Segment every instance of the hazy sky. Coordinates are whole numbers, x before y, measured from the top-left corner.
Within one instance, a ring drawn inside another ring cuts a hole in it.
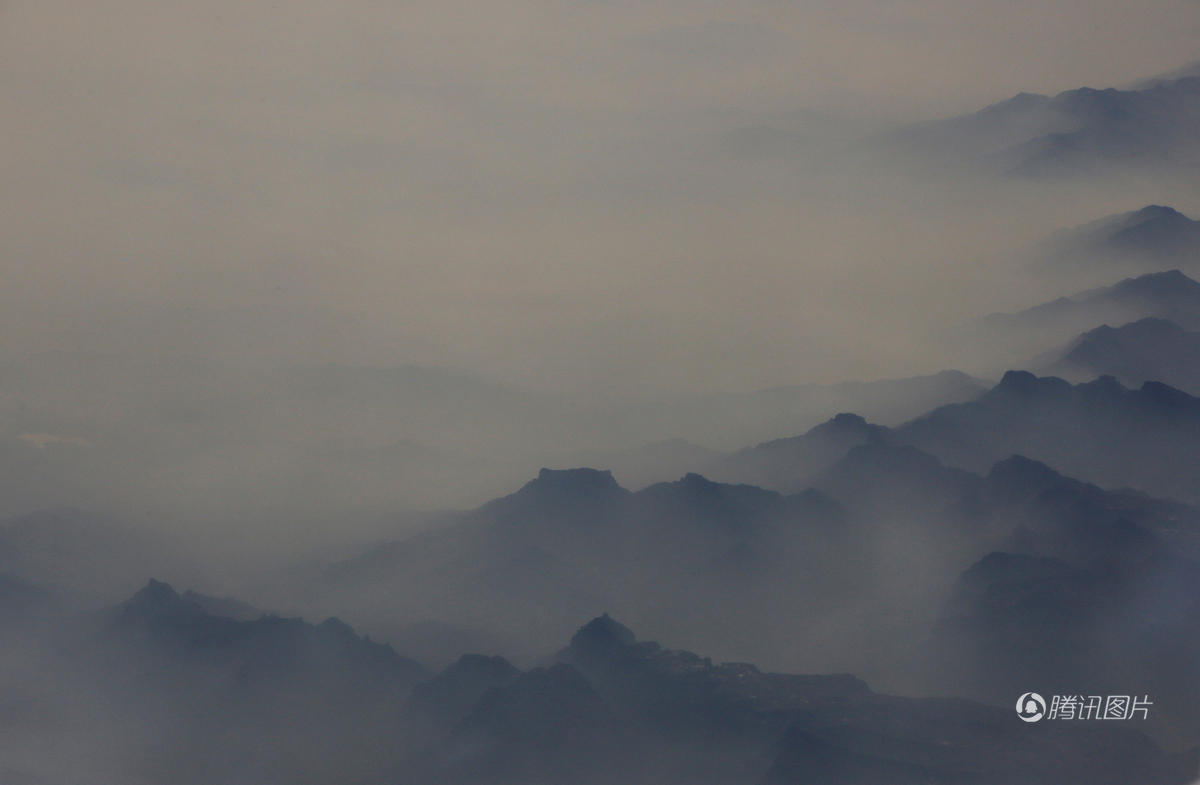
[[[886,122],[962,112],[1017,92],[1127,83],[1195,60],[1200,14],[1197,0],[1052,2],[917,0],[802,2],[533,2],[194,2],[17,0],[0,3],[0,110],[5,118],[0,236],[4,275],[2,352],[50,348],[234,352],[457,365],[536,384],[633,389],[732,387],[897,373],[915,337],[864,340],[848,326],[873,324],[872,301],[920,304],[935,268],[948,295],[970,286],[972,274],[953,266],[976,240],[1013,219],[985,209],[941,236],[911,218],[932,205],[963,204],[964,214],[988,205],[983,195],[898,197],[902,187],[842,175],[813,151]]]

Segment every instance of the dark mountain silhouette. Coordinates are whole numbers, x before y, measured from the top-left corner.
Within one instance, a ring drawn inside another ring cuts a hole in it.
[[[1029,732],[1008,707],[996,708],[961,700],[896,698],[874,692],[850,675],[803,676],[768,673],[746,663],[718,663],[687,651],[666,649],[650,641],[639,641],[630,629],[604,614],[580,628],[550,664],[517,676],[508,668],[477,658],[465,670],[482,670],[504,681],[479,695],[473,707],[404,768],[400,781],[408,783],[576,782],[679,783],[808,783],[818,777],[822,785],[892,783],[1128,782],[1187,782],[1194,771],[1196,755],[1164,755],[1132,726],[1062,722]],[[461,679],[464,666],[458,664],[437,679]],[[447,696],[446,705],[460,705],[458,692]]]
[[[1048,352],[1061,352],[1063,346],[1083,333],[1103,325],[1121,325],[1147,318],[1169,320],[1189,330],[1200,330],[1200,284],[1177,269],[1125,279],[1116,284],[1057,299],[1016,313],[992,314],[965,326],[958,338],[973,345],[975,351],[1017,363],[1025,363]]]
[[[660,782],[811,782],[816,775],[821,783],[968,782],[1009,782],[1024,772],[1034,772],[1032,781],[1061,782],[1091,775],[1100,781],[1119,782],[1136,770],[1129,766],[1135,760],[1156,772],[1151,778],[1187,777],[1190,760],[1166,758],[1144,739],[1132,734],[1080,727],[1054,728],[1047,734],[1025,734],[1009,709],[995,709],[962,701],[901,699],[880,695],[852,676],[792,676],[762,672],[751,664],[717,663],[689,652],[668,650],[652,642],[636,642],[628,628],[604,617],[586,625],[557,657],[583,674],[616,715],[641,730],[657,753],[656,762],[676,775],[658,774]],[[660,752],[661,738],[673,741],[674,751]]]
[[[256,688],[286,677],[289,689],[314,689],[342,693],[352,689],[403,693],[426,674],[423,667],[396,654],[389,646],[358,637],[349,626],[334,617],[314,626],[299,619],[265,615],[249,622],[210,613],[203,605],[177,592],[168,584],[154,580],[113,611],[109,631],[124,639],[131,635],[150,655],[226,669],[233,674],[233,684]]]
[[[362,620],[376,630],[430,616],[493,636],[490,651],[532,657],[581,610],[605,610],[733,657],[771,656],[806,668],[844,666],[877,680],[904,676],[872,653],[884,646],[917,648],[959,573],[991,551],[1007,550],[1079,564],[1169,555],[1192,558],[1200,552],[1200,515],[1185,505],[1130,490],[1108,490],[1058,473],[1064,455],[1096,473],[1120,469],[1097,444],[1120,437],[1161,453],[1155,460],[1175,475],[1147,474],[1161,486],[1168,480],[1186,489],[1191,464],[1161,451],[1186,449],[1187,402],[1153,386],[1132,392],[1110,381],[1075,388],[1063,381],[1013,373],[983,400],[891,432],[842,416],[814,434],[814,455],[833,462],[814,477],[810,490],[789,496],[753,486],[717,483],[695,474],[630,494],[607,473],[595,470],[545,471],[517,492],[465,515],[453,526],[375,548],[328,570],[315,587],[323,607],[363,607],[386,596],[381,615]],[[1100,432],[1077,454],[1053,427],[1099,426],[1115,429]],[[956,449],[972,460],[988,449],[998,456],[992,465],[959,467]],[[845,450],[841,431],[870,440]],[[523,630],[521,639],[504,635],[506,628]],[[806,632],[818,641],[799,645]]]
[[[443,730],[466,715],[489,690],[508,686],[521,676],[521,672],[503,657],[466,654],[429,681],[417,684],[409,700],[409,706],[423,721]]]
[[[740,604],[764,601],[759,595],[776,580],[795,582],[821,567],[821,555],[844,535],[839,507],[826,496],[810,492],[788,496],[753,486],[716,483],[694,473],[632,493],[620,487],[609,472],[587,469],[545,470],[515,493],[486,504],[446,527],[372,549],[359,557],[330,567],[317,585],[328,607],[360,607],[370,597],[388,596],[387,619],[371,620],[373,629],[433,616],[458,626],[488,631],[521,630],[522,641],[500,641],[500,650],[531,655],[573,626],[572,619],[607,607],[638,619],[699,629],[698,620],[680,610],[710,603],[712,613],[729,613]]]
[[[908,445],[872,443],[853,448],[838,462],[816,479],[815,486],[842,502],[853,512],[870,515],[891,509],[908,510],[941,506],[964,496],[979,482],[978,477],[960,469],[945,466],[936,457]]]
[[[1125,384],[1139,385],[1147,381],[1158,381],[1193,394],[1200,394],[1200,332],[1187,330],[1165,319],[1147,318],[1118,327],[1102,326],[1083,334],[1058,357],[1044,365],[1045,372],[1076,379],[1089,379],[1104,375],[1115,377]]]
[[[1158,495],[1194,502],[1200,500],[1200,467],[1193,458],[1200,433],[1200,400],[1161,383],[1149,382],[1136,389],[1125,388],[1111,376],[1075,386],[1057,377],[1038,377],[1028,372],[1010,371],[994,389],[973,402],[942,407],[893,431],[895,439],[933,454],[949,464],[977,472],[1014,453],[1042,461],[1066,474],[1107,487],[1133,487]]]
[[[1039,250],[1039,266],[1045,270],[1156,272],[1176,267],[1194,273],[1200,270],[1200,222],[1192,219],[1170,206],[1150,205],[1137,210],[1108,216],[1081,226],[1058,233]]]
[[[993,466],[978,494],[964,499],[961,514],[982,521],[1003,516],[1010,533],[1004,544],[1006,550],[1055,558],[1074,564],[1112,563],[1119,562],[1139,563],[1153,557],[1179,557],[1195,560],[1200,554],[1200,510],[1177,502],[1151,497],[1141,492],[1128,490],[1108,490],[1064,476],[1044,464],[1021,456],[1014,456]]]
[[[949,163],[971,161],[1012,174],[1035,177],[1087,174],[1107,170],[1150,167],[1160,171],[1173,162],[1191,163],[1199,146],[1197,128],[1200,123],[1200,78],[1187,76],[1132,90],[1080,88],[1049,96],[1023,93],[972,114],[911,128],[891,140],[902,149]]]
[[[1049,692],[1092,695],[1127,694],[1150,695],[1157,702],[1147,728],[1176,745],[1192,740],[1200,729],[1200,712],[1196,711],[1200,668],[1192,654],[1200,641],[1196,631],[1200,615],[1200,565],[1163,554],[1145,558],[1146,549],[1134,547],[1128,556],[1116,549],[1106,550],[1106,557],[1073,562],[1021,553],[991,553],[963,574],[929,645],[933,679],[944,692],[1000,702],[1034,684]],[[1129,525],[1124,537],[1144,541],[1148,534]]]
[[[333,617],[315,626],[296,618],[264,616],[249,622],[215,615],[163,582],[152,580],[128,600],[58,634],[49,666],[77,691],[77,704],[103,706],[130,757],[124,770],[135,781],[215,782],[250,777],[263,782],[350,782],[376,772],[403,753],[399,709],[415,684],[429,677],[426,669],[382,644],[358,636],[349,626]],[[214,743],[222,753],[213,757]]]
[[[536,668],[519,676],[508,685],[488,690],[448,736],[434,744],[417,762],[415,767],[401,775],[400,782],[427,783],[522,783],[551,785],[564,782],[601,785],[631,775],[638,777],[638,738],[609,708],[584,677],[570,665],[558,664],[545,668]]]
[[[741,450],[714,463],[709,472],[721,481],[750,483],[784,492],[795,493],[810,487],[814,478],[843,457],[853,447],[886,439],[887,429],[881,426],[870,424],[861,415],[842,413],[799,436],[774,440]]]

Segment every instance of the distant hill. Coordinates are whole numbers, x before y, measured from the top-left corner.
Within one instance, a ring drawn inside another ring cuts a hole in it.
[[[440,509],[476,505],[503,492],[543,466],[605,465],[634,488],[695,470],[702,453],[802,431],[847,408],[892,425],[941,404],[969,399],[986,386],[955,371],[904,379],[788,386],[741,393],[683,394],[583,403],[567,395],[514,388],[450,369],[421,366],[376,367],[351,364],[247,365],[192,357],[54,352],[0,360],[0,516],[62,506],[92,509],[186,508],[221,517],[233,509],[287,508],[281,515],[322,511],[371,515],[403,508]]]
[[[732,482],[746,482],[785,492],[798,492],[810,487],[814,478],[845,456],[851,449],[863,444],[886,440],[888,429],[867,422],[866,418],[850,413],[842,413],[798,436],[773,440],[738,451],[713,463],[709,472],[717,479]]]
[[[1189,331],[1168,320],[1148,318],[1118,327],[1102,326],[1083,334],[1057,357],[1043,365],[1042,371],[1076,379],[1089,379],[1104,375],[1114,376],[1125,384],[1139,385],[1147,381],[1159,381],[1195,395],[1200,394],[1200,331]]]
[[[1194,503],[1200,500],[1200,465],[1194,460],[1196,445],[1200,443],[1200,400],[1159,382],[1148,382],[1136,389],[1125,388],[1113,377],[1104,377],[1085,384],[1073,385],[1062,379],[1012,370],[991,391],[971,402],[941,407],[892,431],[897,441],[926,451],[955,466],[978,472],[1015,453],[1042,461],[1072,476],[1108,487],[1132,486],[1160,496],[1172,497]]]
[[[1169,320],[1188,330],[1200,330],[1200,283],[1177,269],[1124,279],[1113,285],[1092,289],[1037,305],[1019,312],[992,314],[963,326],[953,338],[978,354],[1011,367],[1026,363],[1046,352],[1061,351],[1062,347],[1083,333],[1103,325],[1121,325],[1147,318]]]
[[[1200,149],[1200,78],[1191,74],[1129,90],[1080,88],[1050,96],[1025,93],[967,115],[918,126],[894,137],[892,141],[899,149],[948,164],[970,162],[993,170],[1025,177],[1048,177],[1151,168],[1165,171],[1172,163],[1194,167],[1196,154]]]
[[[876,693],[850,675],[807,676],[764,672],[747,663],[717,663],[693,653],[638,640],[632,631],[606,614],[586,624],[548,664],[516,676],[503,663],[471,662],[469,678],[447,672],[446,680],[498,684],[484,692],[443,737],[420,754],[404,782],[417,783],[660,783],[795,785],[817,781],[825,785],[915,785],[919,783],[1102,782],[1184,783],[1193,775],[1195,755],[1168,756],[1131,729],[1096,723],[1062,723],[1030,733],[1013,717],[1011,707],[991,707],[960,700],[898,698]],[[465,706],[456,689],[448,691],[447,705]]]
[[[1055,234],[1037,251],[1038,265],[1046,271],[1075,272],[1093,274],[1155,272],[1177,267],[1193,274],[1200,271],[1200,223],[1168,205],[1150,205],[1137,210],[1113,215]]]

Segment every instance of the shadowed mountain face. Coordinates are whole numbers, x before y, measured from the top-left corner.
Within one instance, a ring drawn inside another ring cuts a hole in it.
[[[893,431],[896,438],[968,470],[983,471],[997,461],[1016,453],[1040,460],[1068,474],[1109,487],[1131,486],[1159,495],[1200,502],[1200,469],[1193,457],[1200,432],[1200,400],[1158,382],[1148,382],[1138,389],[1126,389],[1110,376],[1075,386],[1061,379],[1010,371],[994,389],[973,402],[940,408]]]
[[[1015,313],[992,314],[962,327],[954,339],[964,341],[993,361],[1045,364],[1046,360],[1036,358],[1051,352],[1062,352],[1062,347],[1082,334],[1104,325],[1122,325],[1148,318],[1167,320],[1189,330],[1200,330],[1200,284],[1177,269],[1126,279],[1114,285],[1090,290],[1052,301]]]
[[[1194,273],[1200,269],[1200,222],[1192,219],[1170,206],[1150,205],[1138,210],[1109,216],[1058,234],[1042,249],[1043,265],[1047,270],[1072,271],[1099,270],[1157,271],[1169,268],[1178,268]]]
[[[247,622],[216,614],[164,583],[153,580],[118,607],[79,617],[68,617],[40,634],[41,657],[18,666],[13,675],[23,678],[40,721],[27,728],[24,745],[3,744],[4,761],[19,772],[32,756],[40,771],[54,771],[35,758],[38,747],[85,722],[96,734],[58,761],[69,771],[72,760],[93,781],[104,783],[327,782],[357,782],[403,754],[399,708],[414,685],[429,677],[424,667],[395,653],[390,647],[360,637],[336,618],[314,626],[299,619],[264,616]]]
[[[447,520],[447,525],[377,547],[329,567],[307,587],[310,608],[355,608],[354,620],[373,629],[474,629],[497,646],[485,655],[464,656],[436,677],[391,648],[360,637],[336,618],[318,625],[256,613],[254,607],[153,582],[117,608],[27,635],[34,647],[9,680],[66,684],[72,700],[34,699],[49,719],[37,741],[101,714],[121,746],[105,768],[88,748],[77,753],[98,782],[152,783],[182,769],[181,782],[311,782],[488,783],[805,783],[1007,783],[1026,770],[1030,782],[1188,782],[1196,761],[1164,754],[1136,730],[1183,750],[1200,737],[1200,696],[1180,685],[1200,684],[1194,652],[1200,644],[1200,512],[1187,505],[1072,479],[1059,469],[1113,470],[1111,444],[1165,468],[1145,478],[1187,487],[1193,464],[1161,452],[1194,443],[1195,399],[1156,383],[1132,391],[1109,379],[1083,385],[1016,372],[976,401],[942,409],[894,430],[843,414],[803,435],[734,454],[724,468],[803,492],[715,482],[696,473],[630,493],[607,470],[544,470],[514,493]],[[1012,715],[1013,696],[1029,691],[1153,694],[1155,720],[1130,727],[1108,724],[1027,726]],[[725,658],[856,676],[783,676],[644,643],[607,613],[575,632],[565,650],[544,659],[581,619],[606,610]],[[974,697],[996,707],[955,700],[887,697],[866,688],[861,677],[890,691]],[[29,768],[16,743],[0,747],[19,772]],[[499,649],[540,665],[526,671],[495,655]],[[971,460],[990,452],[1002,457],[981,468]],[[227,754],[217,761],[207,754],[215,738]],[[27,604],[28,592],[17,586],[13,604]],[[1076,451],[1068,435],[1087,425]]]
[[[1052,97],[1025,93],[972,114],[910,129],[896,140],[902,149],[928,156],[945,164],[973,163],[1006,173],[1027,177],[1072,176],[1135,169],[1158,171],[1174,163],[1192,164],[1200,142],[1200,78],[1188,76],[1133,90],[1079,88]]]
[[[443,739],[433,743],[401,782],[482,783],[812,783],[824,785],[886,783],[1130,782],[1187,782],[1196,763],[1189,756],[1167,756],[1129,727],[1072,725],[1031,729],[1006,710],[957,700],[895,698],[875,693],[853,676],[795,676],[766,673],[746,663],[716,663],[689,652],[664,649],[654,642],[639,642],[630,630],[606,615],[584,625],[548,667],[535,669],[484,694]]]
[[[853,447],[886,439],[887,429],[867,422],[863,417],[855,414],[843,413],[799,436],[770,441],[737,452],[714,463],[711,468],[712,476],[723,481],[751,483],[788,492],[798,492],[810,487],[814,478],[847,454]]]
[[[384,613],[370,620],[373,627],[440,617],[460,626],[498,633],[519,629],[520,640],[507,639],[505,648],[533,655],[560,639],[578,617],[608,608],[673,629],[703,630],[705,617],[733,618],[737,607],[787,604],[781,587],[816,586],[833,567],[822,560],[847,535],[838,505],[817,492],[787,496],[752,486],[715,483],[695,473],[632,493],[618,486],[608,471],[547,469],[517,492],[464,515],[453,526],[372,549],[360,557],[332,566],[315,585],[322,607],[358,607],[371,596]]]
[[[1045,368],[1047,372],[1074,379],[1113,376],[1125,384],[1138,385],[1148,381],[1159,381],[1195,395],[1200,393],[1200,332],[1189,331],[1168,320],[1148,318],[1118,327],[1101,326],[1080,336],[1060,357]]]
[[[516,493],[466,516],[452,528],[383,546],[329,569],[314,585],[320,607],[362,607],[373,597],[380,614],[367,619],[372,629],[386,630],[389,619],[412,623],[427,614],[493,635],[498,650],[532,656],[582,609],[608,609],[726,656],[784,663],[787,667],[818,670],[841,666],[885,684],[907,684],[918,670],[924,639],[949,599],[959,573],[991,552],[1021,553],[1081,567],[1200,557],[1200,517],[1191,507],[1129,491],[1106,490],[1065,476],[1035,459],[1008,456],[978,474],[953,465],[957,448],[972,457],[987,448],[1001,454],[1062,448],[1063,440],[1049,424],[1070,425],[1070,412],[1081,406],[1099,407],[1122,433],[1144,433],[1113,418],[1123,404],[1131,406],[1130,418],[1160,417],[1163,431],[1179,431],[1170,412],[1142,412],[1139,394],[1109,383],[1075,389],[1065,382],[1013,375],[1005,384],[1031,387],[1031,396],[1047,385],[1056,397],[1030,407],[1003,384],[966,412],[934,412],[934,426],[917,422],[891,432],[852,417],[840,417],[786,446],[790,449],[815,439],[800,476],[811,489],[791,496],[754,486],[717,483],[695,474],[629,494],[606,471],[545,471]],[[914,671],[866,654],[884,645],[913,654]],[[1175,461],[1176,481],[1184,487],[1191,463]],[[920,438],[948,455],[943,460],[913,445]],[[1095,450],[1074,456],[1104,470]],[[527,632],[523,641],[504,637],[508,626]],[[983,427],[987,417],[1006,419]]]
[[[1000,702],[1035,685],[1058,694],[1136,694],[1159,696],[1155,715],[1145,727],[1172,745],[1187,745],[1200,729],[1200,718],[1194,708],[1199,697],[1200,670],[1192,653],[1200,642],[1196,632],[1200,616],[1200,564],[1160,554],[1150,558],[1121,558],[1115,549],[1108,558],[1071,563],[1059,559],[993,552],[964,573],[928,645],[932,679],[944,692]],[[1122,535],[1144,540],[1148,534],[1129,527]]]

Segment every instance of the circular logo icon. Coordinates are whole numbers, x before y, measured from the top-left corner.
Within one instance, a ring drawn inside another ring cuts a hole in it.
[[[1016,712],[1021,720],[1028,723],[1036,722],[1040,720],[1044,717],[1046,710],[1046,702],[1039,693],[1028,692],[1021,695],[1016,702]]]

